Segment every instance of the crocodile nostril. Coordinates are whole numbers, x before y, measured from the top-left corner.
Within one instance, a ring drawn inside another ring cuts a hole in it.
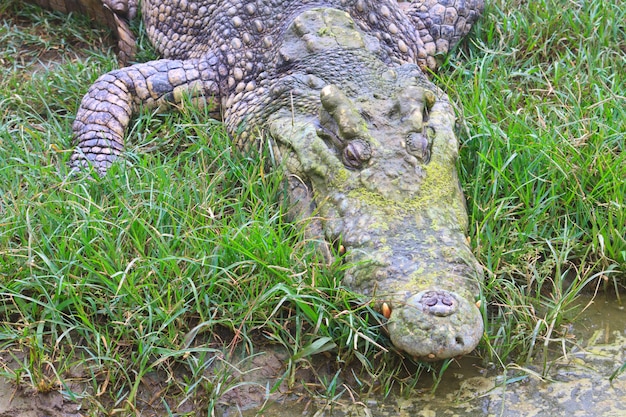
[[[429,291],[424,293],[419,301],[423,306],[425,311],[436,316],[444,317],[453,314],[457,308],[457,302],[453,295],[446,291]]]

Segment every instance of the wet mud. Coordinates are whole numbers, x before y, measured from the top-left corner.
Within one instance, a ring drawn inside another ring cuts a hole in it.
[[[479,359],[465,358],[449,367],[434,393],[428,379],[424,385],[405,395],[390,396],[385,399],[372,398],[363,402],[323,404],[313,407],[309,404],[273,404],[261,411],[251,409],[245,416],[276,416],[285,417],[306,416],[323,417],[327,416],[374,417],[396,416],[400,417],[419,416],[425,417],[454,416],[515,417],[519,416],[550,417],[626,416],[626,372],[609,379],[626,361],[626,310],[615,300],[602,300],[600,295],[585,311],[577,321],[574,330],[576,344],[565,353],[555,354],[546,362],[541,361],[522,367],[510,364],[505,371],[488,371]],[[582,298],[580,304],[585,305],[591,300]]]

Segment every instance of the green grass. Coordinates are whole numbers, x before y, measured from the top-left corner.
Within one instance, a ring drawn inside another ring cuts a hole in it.
[[[184,105],[177,114],[143,114],[132,123],[127,164],[119,164],[103,179],[67,176],[72,121],[81,97],[97,76],[113,68],[116,61],[106,30],[93,30],[85,19],[63,17],[12,1],[0,7],[0,288],[0,353],[15,360],[1,374],[42,391],[62,388],[70,398],[82,399],[93,415],[114,409],[126,414],[139,405],[143,380],[155,372],[166,380],[163,395],[171,404],[194,400],[209,416],[221,397],[239,382],[232,373],[237,355],[250,356],[271,341],[289,352],[282,380],[291,388],[299,385],[297,370],[311,366],[311,354],[326,352],[333,370],[309,390],[332,402],[343,392],[342,381],[352,380],[356,392],[388,394],[395,385],[407,393],[428,367],[400,361],[380,329],[379,318],[364,301],[341,287],[342,260],[327,265],[303,236],[303,224],[286,222],[281,173],[270,170],[271,158],[261,141],[260,152],[245,156],[231,148],[220,124],[209,122],[208,113]],[[583,288],[619,290],[626,284],[626,155],[624,151],[626,131],[626,4],[622,2],[550,0],[527,3],[490,0],[482,21],[445,65],[436,81],[462,109],[460,173],[471,219],[470,235],[475,254],[488,272],[485,284],[487,331],[478,353],[504,367],[538,357],[545,361],[548,339],[569,341],[561,326],[576,315],[576,297]],[[354,376],[335,373],[345,363],[357,363]],[[77,392],[75,379],[86,382]]]
[[[472,38],[468,39],[440,80],[453,99],[463,108],[461,174],[470,212],[471,226],[470,234],[475,252],[489,274],[485,292],[493,314],[487,329],[491,355],[496,355],[503,363],[530,357],[548,338],[556,336],[564,318],[572,317],[573,302],[582,287],[618,290],[626,283],[626,155],[625,151],[626,129],[626,2],[589,2],[546,0],[520,4],[513,1],[491,1]]]

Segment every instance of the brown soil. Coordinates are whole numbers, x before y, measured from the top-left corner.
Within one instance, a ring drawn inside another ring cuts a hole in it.
[[[58,390],[47,393],[36,393],[34,390],[25,388],[18,388],[13,384],[0,377],[0,417],[40,417],[44,416],[55,417],[59,416],[68,417],[78,417],[82,415],[77,404],[66,401]]]
[[[183,386],[184,374],[150,373],[142,378],[134,407],[128,407],[124,404],[113,404],[107,393],[94,394],[90,384],[90,375],[84,370],[76,368],[70,375],[64,377],[64,385],[55,377],[54,372],[38,376],[37,380],[22,374],[17,376],[16,370],[24,367],[24,359],[28,357],[27,352],[11,352],[10,358],[0,356],[0,366],[7,374],[14,377],[10,380],[0,377],[0,417],[78,417],[98,415],[143,416],[194,415],[199,412],[206,414],[208,398],[207,387],[199,386],[193,395],[187,396],[176,390],[175,386]],[[210,388],[220,392],[215,407],[218,416],[239,415],[240,411],[258,409],[267,402],[276,403],[310,401],[306,388],[314,391],[319,387],[316,383],[320,377],[330,379],[336,370],[330,368],[328,359],[321,355],[312,362],[301,363],[292,379],[297,382],[291,390],[287,385],[286,370],[289,355],[283,350],[272,346],[267,349],[245,359],[218,360],[205,374],[208,380],[215,380],[215,375],[224,375],[223,387],[216,389],[215,384]],[[181,384],[172,383],[172,376]],[[20,383],[16,384],[16,379],[20,379]]]

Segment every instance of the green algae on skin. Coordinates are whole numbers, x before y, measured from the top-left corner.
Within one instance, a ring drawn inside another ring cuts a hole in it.
[[[436,162],[431,162],[424,167],[425,177],[417,196],[403,201],[399,201],[387,198],[377,192],[368,190],[362,187],[352,189],[347,192],[348,197],[365,202],[367,206],[372,206],[384,211],[388,215],[395,217],[401,217],[411,213],[436,210],[453,211],[453,221],[457,224],[464,224],[466,217],[464,204],[459,199],[458,178],[444,171],[448,168]]]

